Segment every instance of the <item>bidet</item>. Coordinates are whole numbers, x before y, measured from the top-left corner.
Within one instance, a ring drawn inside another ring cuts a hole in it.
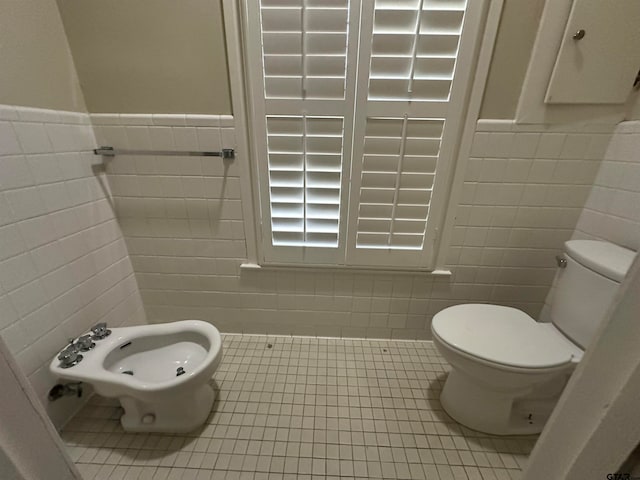
[[[200,426],[208,417],[216,394],[209,383],[221,359],[222,346],[220,333],[212,324],[198,320],[185,320],[171,323],[107,329],[105,324],[96,325],[90,334],[84,335],[63,349],[50,365],[51,372],[63,379],[91,384],[97,393],[106,397],[117,397],[125,411],[120,422],[126,431],[169,432],[188,432]]]

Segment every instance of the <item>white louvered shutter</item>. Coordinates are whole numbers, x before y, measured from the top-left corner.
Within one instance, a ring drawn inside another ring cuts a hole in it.
[[[452,165],[461,129],[475,53],[474,43],[478,38],[486,0],[250,0],[246,2],[247,65],[251,94],[252,128],[259,177],[264,259],[266,263],[292,263],[419,268],[432,268],[434,243],[448,192]]]
[[[462,122],[472,64],[474,41],[477,35],[480,2],[460,0],[377,0],[363,3],[361,24],[359,72],[350,203],[352,207],[350,220],[347,258],[350,264],[395,267],[431,267],[436,233],[448,189],[449,178]]]
[[[348,188],[349,162],[353,133],[354,92],[357,27],[353,26],[353,5],[347,0],[256,0],[250,2],[248,23],[254,31],[249,35],[252,70],[251,80],[255,115],[254,130],[259,167],[265,260],[275,262],[343,263],[344,258]]]
[[[267,116],[267,126],[272,236],[273,244],[277,246],[298,246],[303,245],[337,247],[339,231],[343,134],[343,117],[312,116]]]

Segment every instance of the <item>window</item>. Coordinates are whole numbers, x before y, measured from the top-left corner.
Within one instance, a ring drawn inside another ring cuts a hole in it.
[[[463,121],[482,3],[458,0],[248,0],[245,30],[247,61],[251,95],[252,130],[259,182],[264,264],[313,264],[407,268],[432,268],[434,246],[448,194],[450,176]]]

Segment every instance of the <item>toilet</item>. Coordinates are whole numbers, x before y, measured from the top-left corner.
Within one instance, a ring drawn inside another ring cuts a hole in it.
[[[503,306],[484,304],[463,304],[446,308],[434,316],[431,329],[436,347],[452,368],[445,382],[440,399],[443,408],[457,422],[474,430],[497,435],[539,434],[552,411],[570,376],[604,317],[633,260],[635,252],[606,242],[586,240],[566,241],[564,258],[558,257],[559,270],[550,309],[551,323],[540,323],[518,309]]]
[[[212,324],[197,320],[186,320],[169,323],[107,329],[105,324],[96,325],[91,332],[80,337],[60,352],[50,364],[50,371],[57,377],[71,381],[89,383],[100,396],[118,398],[124,410],[121,421],[124,430],[132,432],[159,432],[180,433],[192,431],[205,422],[211,410],[216,394],[209,383],[219,364],[222,354],[222,345],[220,333]]]

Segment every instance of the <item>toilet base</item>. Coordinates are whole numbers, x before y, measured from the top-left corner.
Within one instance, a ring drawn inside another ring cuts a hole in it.
[[[164,396],[161,401],[152,403],[141,401],[131,397],[120,397],[119,400],[125,412],[121,418],[121,423],[124,430],[130,432],[147,432],[184,433],[192,431],[204,424],[210,413],[215,399],[215,392],[208,383],[198,387],[195,391],[191,390],[185,393],[169,397]]]
[[[459,423],[471,429],[486,433],[498,435],[525,435],[536,434],[541,432],[559,397],[561,390],[548,396],[538,397],[532,394],[531,388],[502,391],[491,389],[487,386],[481,384],[458,370],[454,368],[449,374],[439,400],[446,413]]]

